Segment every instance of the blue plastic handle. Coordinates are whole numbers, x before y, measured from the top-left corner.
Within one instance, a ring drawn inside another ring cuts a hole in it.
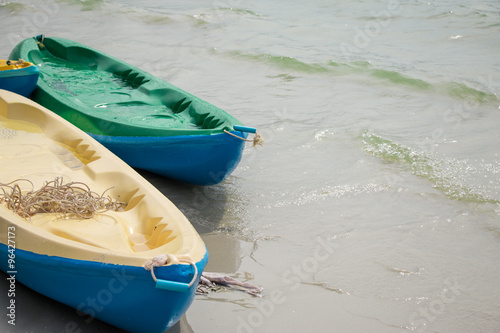
[[[189,289],[189,284],[165,280],[157,279],[156,286],[156,288],[171,291],[187,293]]]
[[[233,128],[234,130],[243,132],[256,133],[256,128],[249,127],[237,125],[234,125]]]

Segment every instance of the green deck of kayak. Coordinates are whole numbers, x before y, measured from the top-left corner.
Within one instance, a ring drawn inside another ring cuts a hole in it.
[[[60,38],[45,38],[40,45],[35,38],[29,38],[17,45],[11,53],[10,59],[22,59],[32,62],[40,68],[40,75],[38,86],[33,95],[35,101],[53,111],[83,130],[92,134],[119,136],[156,136],[205,135],[221,133],[224,129],[232,130],[234,125],[241,125],[238,120],[221,109],[171,84],[120,60],[76,42]]]

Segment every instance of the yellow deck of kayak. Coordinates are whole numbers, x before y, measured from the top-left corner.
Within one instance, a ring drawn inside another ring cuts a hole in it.
[[[33,63],[25,61],[9,61],[8,65],[8,60],[2,59],[0,59],[0,71],[4,71],[15,70],[29,67],[34,65]]]
[[[127,204],[124,211],[101,213],[90,219],[79,219],[51,213],[36,214],[29,219],[24,219],[0,204],[0,242],[6,243],[8,226],[15,226],[16,248],[41,254],[108,263],[142,266],[147,259],[163,254],[196,262],[202,259],[206,252],[205,245],[189,221],[166,197],[126,164],[82,131],[48,110],[22,96],[0,89],[0,182],[8,183],[18,179],[29,179],[37,190],[46,182],[62,176],[65,183],[73,181],[86,183],[92,191],[100,194],[109,189],[105,194]],[[29,182],[20,182],[24,190],[32,190]]]

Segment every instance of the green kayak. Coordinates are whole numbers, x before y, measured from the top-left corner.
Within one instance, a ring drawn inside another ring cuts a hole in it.
[[[241,122],[223,110],[153,75],[111,56],[74,41],[41,35],[21,41],[12,51],[9,59],[23,59],[33,63],[41,70],[37,87],[31,96],[33,100],[64,118],[92,136],[133,167],[144,169],[189,183],[208,185],[220,182],[232,172],[240,160],[248,132],[255,133],[255,129],[242,126]]]

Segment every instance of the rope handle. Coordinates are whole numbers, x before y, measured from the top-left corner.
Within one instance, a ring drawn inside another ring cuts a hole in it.
[[[248,139],[244,138],[232,133],[227,130],[224,130],[224,134],[225,133],[246,142],[253,142],[253,147],[257,146],[255,145],[263,146],[264,141],[258,133],[257,133],[255,128],[234,125],[234,130],[245,132],[253,133],[255,134],[253,139]]]
[[[154,272],[154,268],[162,266],[167,264],[167,256],[160,256],[158,257],[154,257],[152,261],[145,264],[145,269],[151,271],[152,277],[156,284],[156,288],[171,291],[182,292],[186,293],[193,285],[196,280],[198,274],[198,270],[196,264],[190,260],[184,259],[178,259],[178,261],[190,264],[194,270],[194,274],[192,279],[189,283],[185,283],[173,281],[158,279],[157,278]]]

